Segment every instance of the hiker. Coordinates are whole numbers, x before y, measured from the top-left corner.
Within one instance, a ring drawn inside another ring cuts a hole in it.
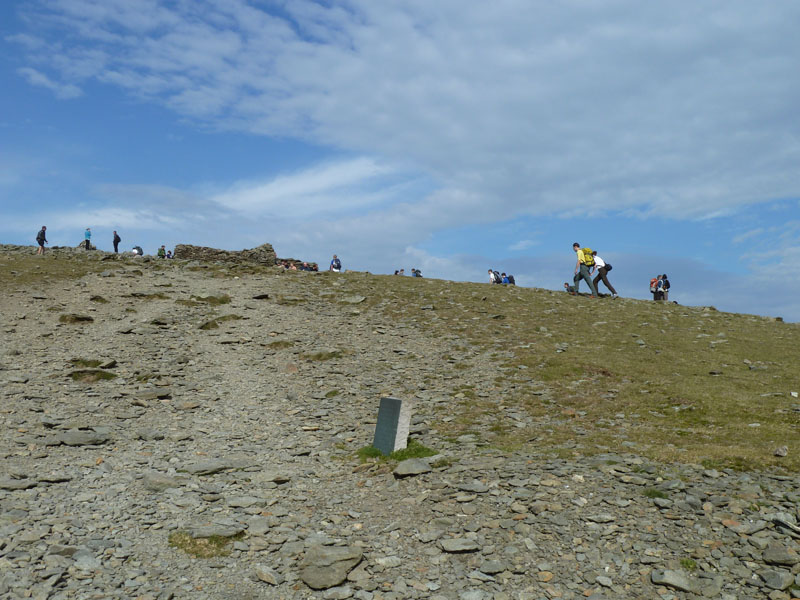
[[[662,278],[661,293],[663,301],[668,301],[668,297],[670,285],[670,283],[666,274],[662,274]]]
[[[118,254],[118,246],[121,241],[121,237],[118,234],[116,230],[114,230],[113,233],[113,242],[114,252]]]
[[[613,268],[610,264],[605,262],[602,258],[598,256],[596,252],[593,252],[594,260],[597,273],[593,281],[595,288],[598,289],[598,282],[601,280],[612,293],[612,299],[616,299],[618,296],[614,288],[607,279],[607,273]]]
[[[507,273],[502,273],[501,276],[501,283],[505,285],[508,285],[510,282],[508,276],[505,274]]]
[[[330,264],[329,270],[337,273],[341,272],[341,262],[339,258],[338,258],[336,254],[334,254]]]
[[[172,253],[171,251],[167,251],[166,255],[166,259],[172,259],[173,257]]]
[[[489,270],[488,268],[489,280],[490,284],[494,284],[499,282],[497,280],[496,282],[496,277],[495,275],[496,271],[494,271],[490,268]]]
[[[581,279],[585,280],[590,289],[591,297],[596,299],[597,292],[591,277],[594,265],[594,256],[591,248],[581,248],[580,243],[573,243],[573,249],[576,253],[577,259],[574,278],[574,285],[572,290],[567,289],[572,295],[576,295],[579,291],[579,284]]]
[[[166,258],[166,252],[165,245],[163,245],[158,249],[157,253],[157,257],[162,259]]]
[[[133,246],[132,251],[135,257],[136,256],[143,256],[143,249],[139,246]]]
[[[85,231],[85,248],[87,251],[91,249],[91,229],[87,227]]]
[[[661,299],[662,287],[662,275],[659,274],[654,278],[650,280],[650,292],[653,293],[653,300],[657,301]]]
[[[38,246],[37,255],[43,255],[45,251],[45,244],[48,242],[46,238],[46,226],[42,226],[41,230],[37,234],[36,239]]]

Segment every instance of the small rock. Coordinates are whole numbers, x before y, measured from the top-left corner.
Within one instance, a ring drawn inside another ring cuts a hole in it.
[[[398,464],[393,473],[396,478],[400,478],[418,475],[431,472],[432,468],[428,462],[424,460],[415,458],[402,461]]]

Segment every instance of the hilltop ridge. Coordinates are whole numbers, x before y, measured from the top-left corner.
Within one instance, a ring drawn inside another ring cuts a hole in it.
[[[799,401],[793,362],[800,327],[771,319],[634,300],[592,300],[553,291],[358,273],[305,273],[245,262],[164,261],[66,249],[35,257],[28,248],[2,246],[0,252],[2,451],[7,473],[0,478],[0,595],[15,597],[280,598],[438,599],[707,597],[789,599],[800,586]],[[371,444],[379,398],[388,395],[415,400],[412,440],[435,455],[405,463],[357,458],[358,450]]]

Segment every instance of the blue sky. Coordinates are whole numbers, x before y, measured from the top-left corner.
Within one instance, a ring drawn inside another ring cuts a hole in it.
[[[797,2],[571,2],[355,1],[329,2],[249,0],[8,0],[0,4],[0,210],[0,242],[31,244],[40,225],[47,224],[51,244],[77,244],[89,225],[100,248],[111,248],[111,230],[119,230],[125,249],[137,244],[152,252],[162,244],[190,243],[235,249],[271,242],[280,255],[327,263],[336,252],[348,268],[384,273],[417,267],[427,276],[483,282],[488,267],[515,273],[519,284],[559,289],[574,269],[573,241],[593,247],[615,267],[610,278],[622,295],[649,299],[647,283],[656,273],[668,273],[677,302],[800,320],[800,281],[794,274],[800,247],[800,43],[796,35],[800,6]]]

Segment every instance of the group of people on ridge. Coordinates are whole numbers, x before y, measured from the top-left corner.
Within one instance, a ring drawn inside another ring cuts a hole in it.
[[[576,241],[573,245],[573,250],[576,254],[577,259],[572,286],[565,282],[564,287],[571,295],[577,295],[579,291],[579,286],[581,279],[585,280],[590,290],[590,297],[595,299],[598,295],[597,286],[601,280],[612,294],[612,298],[618,298],[615,288],[608,282],[607,273],[612,270],[612,266],[597,255],[597,252],[588,247],[582,247]],[[590,276],[597,273],[594,279]]]
[[[46,237],[47,226],[42,226],[36,237],[36,241],[38,246],[37,255],[41,255],[45,253],[45,245],[49,243]],[[91,244],[92,232],[91,227],[86,227],[84,234],[84,240],[81,246],[87,251],[96,248]],[[119,243],[123,240],[115,229],[113,232],[112,242],[115,254],[119,252]],[[173,256],[171,251],[167,251],[163,244],[157,251],[157,257],[162,258],[171,259]],[[137,245],[132,247],[133,254],[141,257],[144,253],[141,247]]]
[[[514,285],[516,284],[514,276],[509,274],[497,272],[496,270],[488,269],[489,279],[491,284],[497,284]]]
[[[653,293],[655,301],[667,301],[670,287],[670,283],[666,274],[658,275],[650,280],[650,292]]]

